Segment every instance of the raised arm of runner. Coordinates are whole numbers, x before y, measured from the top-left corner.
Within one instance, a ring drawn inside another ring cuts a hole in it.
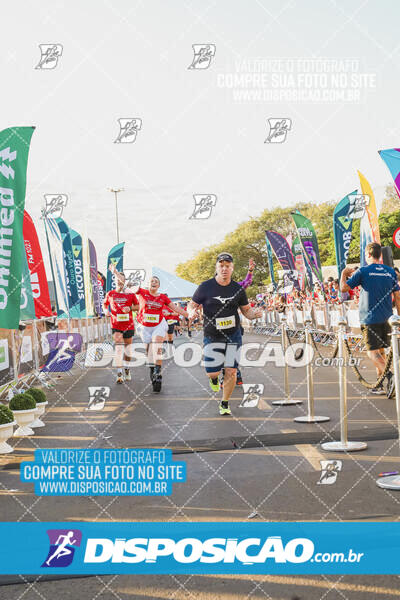
[[[114,264],[111,263],[109,266],[109,270],[114,274],[117,280],[120,280],[120,276],[122,275],[116,268]]]
[[[238,282],[240,286],[244,289],[245,289],[250,286],[251,286],[253,279],[253,273],[255,266],[255,261],[252,259],[249,260],[249,265],[248,272],[244,280],[240,282]]]

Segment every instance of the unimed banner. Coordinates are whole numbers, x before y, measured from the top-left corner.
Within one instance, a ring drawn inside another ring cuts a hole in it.
[[[1,260],[0,269],[0,328],[13,329],[18,328],[20,313],[21,280],[25,258],[25,251],[23,237],[23,217],[25,202],[27,164],[31,138],[35,127],[13,127],[0,132],[0,255]]]

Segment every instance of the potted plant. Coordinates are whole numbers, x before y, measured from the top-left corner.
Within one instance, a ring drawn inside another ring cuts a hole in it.
[[[0,454],[13,452],[13,448],[6,442],[13,434],[13,428],[16,423],[12,412],[7,406],[0,404]]]
[[[35,419],[30,425],[31,428],[42,427],[46,425],[43,422],[40,417],[44,415],[46,408],[48,403],[46,395],[44,391],[38,388],[29,388],[26,393],[32,396],[36,402],[36,406]]]
[[[13,411],[14,417],[19,427],[17,429],[14,433],[14,437],[21,437],[35,434],[34,431],[28,426],[35,420],[36,403],[33,397],[26,393],[21,393],[14,396],[9,403],[9,408]]]

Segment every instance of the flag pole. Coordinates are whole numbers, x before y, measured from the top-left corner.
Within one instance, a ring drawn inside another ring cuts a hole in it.
[[[119,243],[119,229],[118,210],[118,193],[124,191],[124,188],[118,189],[109,188],[110,191],[114,193],[115,197],[115,206],[116,222],[117,242],[118,245]]]

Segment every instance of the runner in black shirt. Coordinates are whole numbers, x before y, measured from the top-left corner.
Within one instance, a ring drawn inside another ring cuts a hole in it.
[[[229,347],[236,351],[242,346],[242,335],[238,308],[249,320],[262,317],[262,310],[250,308],[245,290],[236,282],[232,280],[233,267],[233,259],[230,253],[224,252],[217,257],[216,274],[214,278],[204,282],[197,288],[188,307],[189,316],[193,317],[198,311],[199,306],[203,306],[204,330],[204,358],[211,389],[215,392],[219,392],[220,386],[218,378],[225,361],[225,356]],[[223,392],[223,399],[220,405],[220,415],[231,414],[228,402],[236,383],[237,361],[235,357],[232,361],[228,355],[226,364]]]

